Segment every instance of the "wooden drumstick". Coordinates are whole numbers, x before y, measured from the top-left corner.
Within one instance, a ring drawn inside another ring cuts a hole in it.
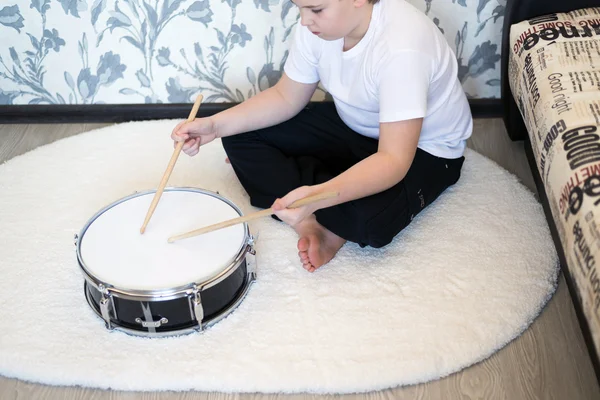
[[[151,204],[148,210],[143,224],[139,233],[144,234],[146,228],[154,212],[165,187],[180,153],[185,142],[186,141],[180,141],[176,146],[166,170],[160,182]],[[195,118],[203,98],[202,94],[198,95],[187,120],[187,122],[192,122]]]
[[[271,208],[260,211],[240,217],[225,221],[189,232],[182,234],[170,237],[167,242],[171,243],[183,239],[201,235],[213,231],[264,217],[274,214],[274,210]],[[308,197],[296,201],[289,206],[288,209],[296,208],[322,200],[336,197],[340,194],[337,192],[328,192]]]

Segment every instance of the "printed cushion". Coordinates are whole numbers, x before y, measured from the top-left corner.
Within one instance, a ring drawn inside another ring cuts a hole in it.
[[[512,25],[510,35],[509,77],[511,90],[526,125],[537,167],[544,187],[570,272],[575,282],[584,312],[589,323],[596,348],[600,350],[600,270],[595,261],[600,259],[600,138],[598,128],[600,124],[600,7],[577,10],[562,14],[551,14]]]

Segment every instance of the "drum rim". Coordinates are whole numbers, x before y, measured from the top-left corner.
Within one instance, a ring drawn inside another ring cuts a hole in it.
[[[97,218],[110,209],[130,199],[157,192],[155,189],[151,189],[134,193],[119,199],[107,205],[94,214],[87,222],[76,237],[76,253],[79,266],[88,282],[101,291],[105,290],[116,296],[136,300],[166,300],[189,295],[194,292],[209,288],[221,282],[237,269],[245,258],[246,254],[251,246],[252,239],[249,232],[248,224],[244,222],[244,238],[236,254],[229,262],[227,266],[213,275],[201,281],[195,281],[172,288],[158,289],[133,289],[115,286],[96,277],[86,266],[81,253],[81,243],[86,231]],[[184,191],[204,194],[212,196],[228,204],[241,216],[243,216],[241,209],[230,200],[213,191],[191,187],[166,187],[163,192],[174,191]]]

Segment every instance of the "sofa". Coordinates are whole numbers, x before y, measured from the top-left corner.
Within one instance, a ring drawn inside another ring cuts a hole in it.
[[[561,268],[564,274],[597,377],[600,377],[600,257],[600,123],[600,8],[597,0],[509,0],[503,25],[501,80],[503,116],[508,135],[514,141],[524,141],[527,156],[561,262]]]

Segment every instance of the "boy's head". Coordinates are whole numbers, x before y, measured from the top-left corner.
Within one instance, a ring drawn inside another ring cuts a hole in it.
[[[301,24],[324,40],[336,40],[347,36],[366,23],[367,27],[370,19],[370,12],[373,5],[380,0],[293,0],[293,3],[297,5],[300,12]]]

